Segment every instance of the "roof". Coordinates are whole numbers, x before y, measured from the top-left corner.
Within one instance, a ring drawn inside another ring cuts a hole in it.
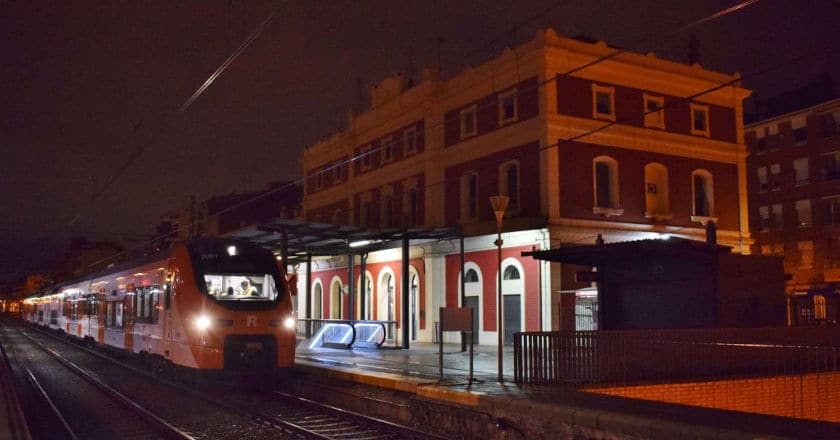
[[[282,252],[283,236],[285,232],[287,239],[287,251],[290,260],[308,254],[315,256],[328,256],[358,254],[401,246],[402,239],[406,236],[412,240],[439,240],[460,237],[460,231],[456,228],[446,228],[426,229],[422,228],[369,230],[355,226],[307,222],[300,220],[278,218],[240,229],[225,235],[229,237],[244,238],[269,249],[279,256]],[[368,242],[361,246],[350,245]]]
[[[731,246],[716,245],[710,246],[706,242],[674,237],[667,239],[651,239],[601,244],[563,247],[547,250],[523,252],[521,256],[529,256],[535,259],[592,266],[603,264],[604,262],[646,256],[670,256],[691,254],[702,255],[712,255],[731,252]]]

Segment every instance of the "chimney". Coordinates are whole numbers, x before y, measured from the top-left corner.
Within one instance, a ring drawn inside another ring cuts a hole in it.
[[[709,220],[706,224],[706,241],[707,245],[712,246],[717,246],[716,237],[716,226],[713,221]]]

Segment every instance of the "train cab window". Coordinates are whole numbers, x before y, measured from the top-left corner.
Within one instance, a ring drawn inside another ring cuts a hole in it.
[[[277,291],[272,274],[204,274],[204,281],[207,294],[220,301],[274,301],[277,297]]]

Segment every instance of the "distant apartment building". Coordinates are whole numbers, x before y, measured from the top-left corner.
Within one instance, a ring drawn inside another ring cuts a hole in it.
[[[840,99],[834,99],[820,104],[761,120],[746,126],[746,137],[750,154],[748,161],[750,215],[754,240],[753,253],[784,256],[785,271],[790,275],[787,290],[789,301],[789,318],[792,325],[805,325],[823,323],[837,323],[840,318]]]
[[[718,243],[734,247],[733,252],[749,253],[751,242],[748,224],[742,101],[751,93],[740,87],[738,77],[657,58],[654,54],[624,53],[568,73],[618,51],[602,42],[591,43],[562,37],[550,30],[538,31],[534,39],[445,80],[429,70],[415,86],[401,76],[390,76],[371,89],[371,108],[348,118],[347,128],[305,149],[302,159],[306,180],[303,203],[304,219],[310,222],[357,225],[368,230],[458,228],[464,236],[465,268],[463,293],[461,289],[460,239],[413,244],[411,248],[410,321],[412,340],[430,341],[439,306],[469,306],[477,311],[476,333],[480,344],[496,344],[497,283],[496,222],[488,197],[501,194],[510,198],[503,226],[502,284],[506,341],[514,331],[597,328],[597,299],[589,282],[576,282],[579,267],[541,262],[520,255],[522,251],[594,243],[599,233],[607,243],[670,236],[704,240],[707,221],[716,223]],[[347,260],[339,258],[318,261],[313,272],[313,318],[400,319],[399,255],[385,251],[368,255],[365,315],[346,308]]]

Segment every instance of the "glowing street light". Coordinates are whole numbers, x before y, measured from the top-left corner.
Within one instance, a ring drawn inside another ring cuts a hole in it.
[[[498,366],[498,378],[501,383],[503,380],[503,348],[504,340],[503,317],[502,271],[502,246],[503,242],[501,237],[503,217],[509,202],[509,197],[500,195],[490,197],[490,202],[496,217],[497,229],[497,239],[495,243],[497,247],[498,263],[498,295],[497,318],[498,348],[497,346]]]

